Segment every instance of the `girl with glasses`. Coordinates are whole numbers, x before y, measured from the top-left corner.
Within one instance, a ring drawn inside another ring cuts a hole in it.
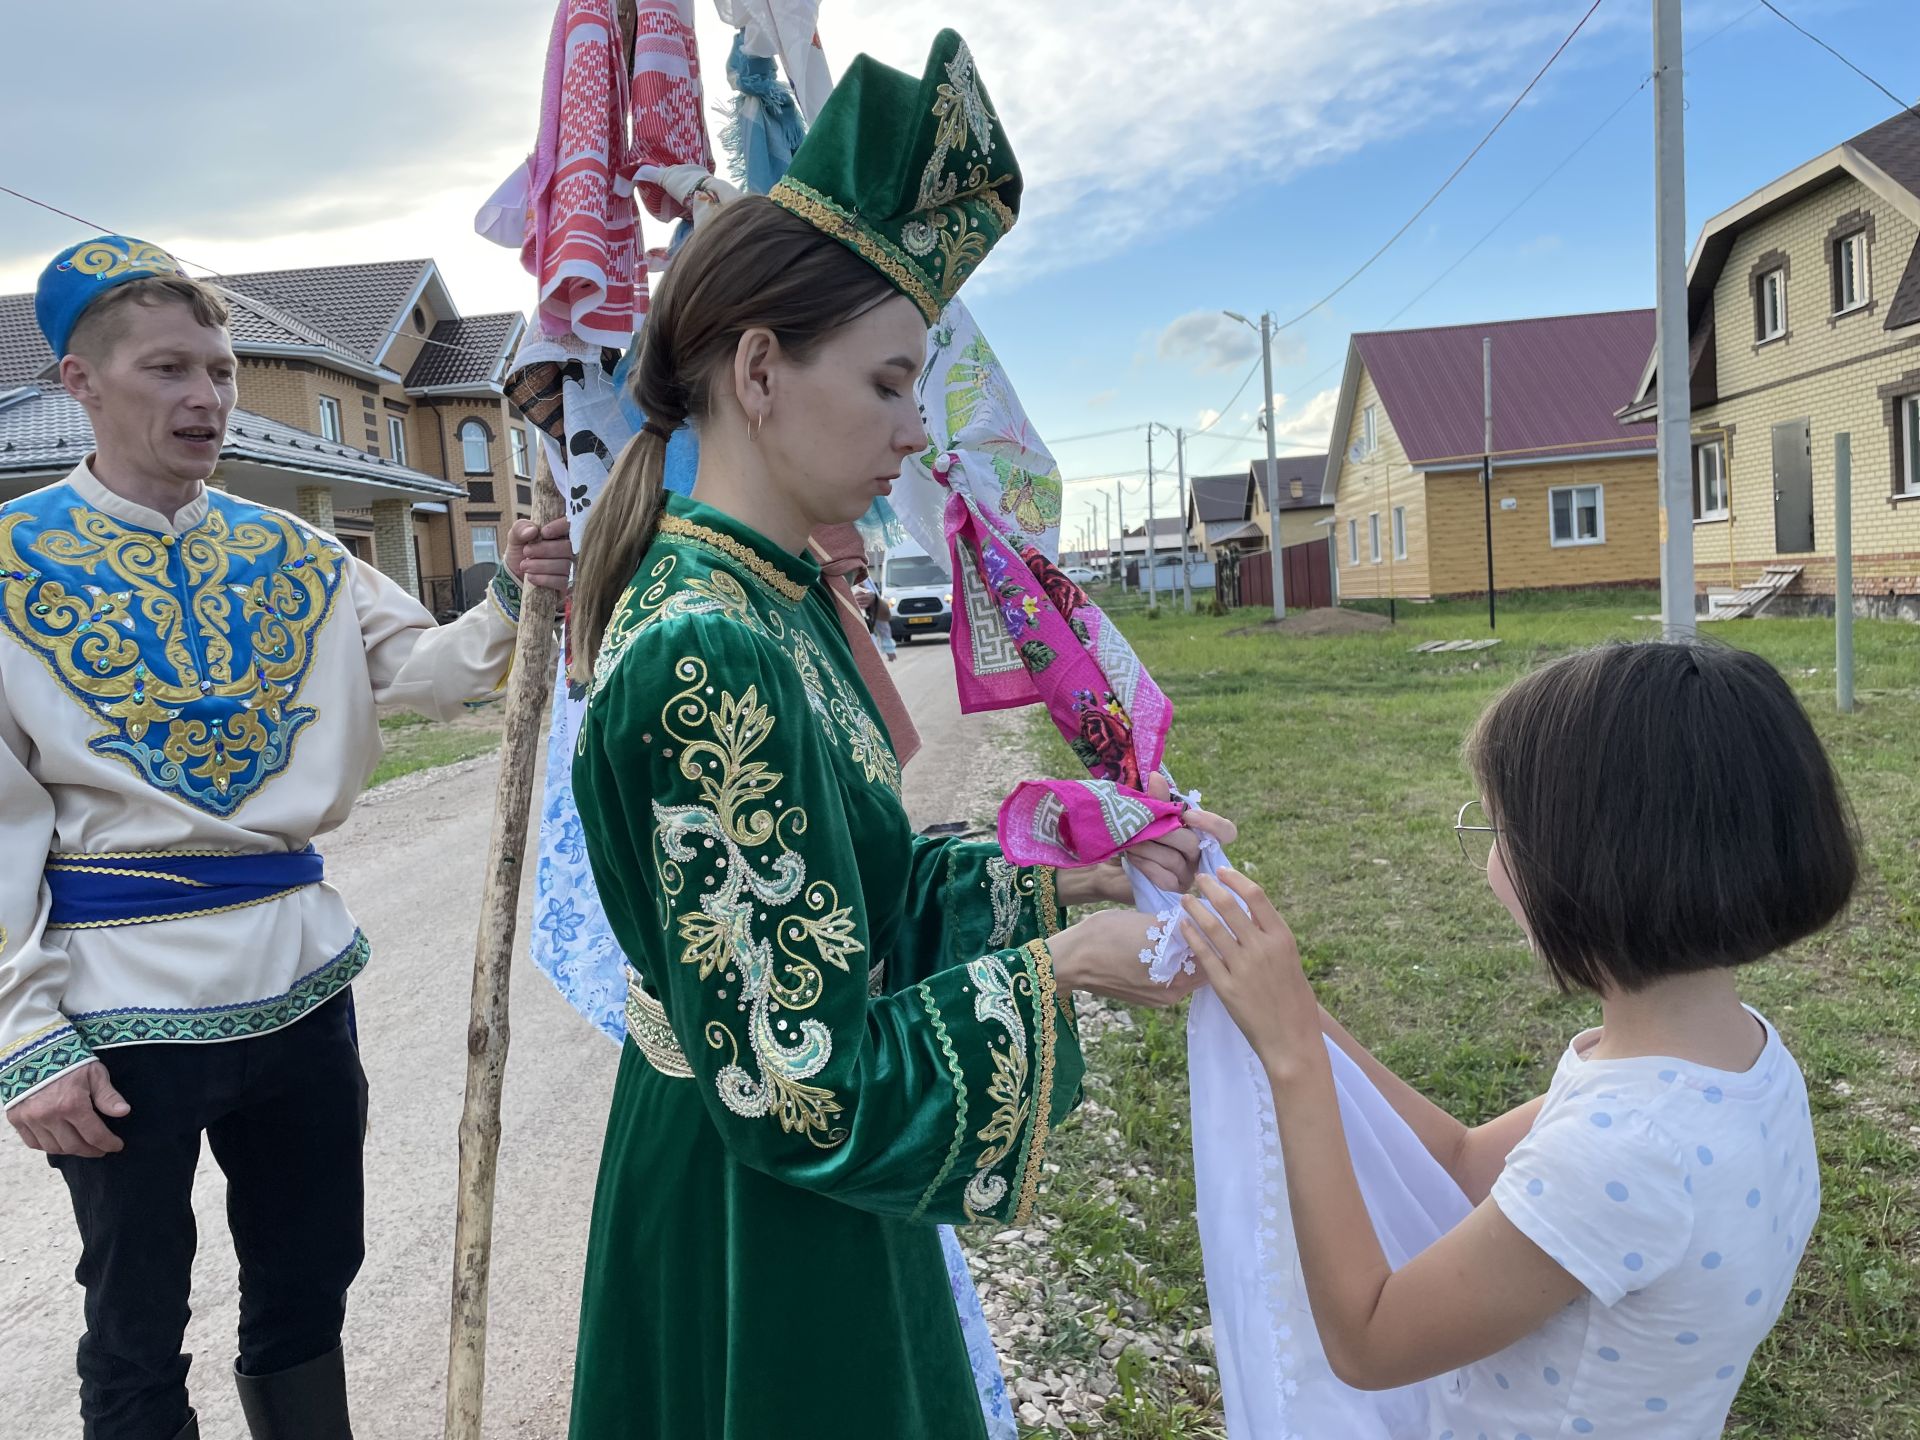
[[[1379,1436],[1632,1436],[1639,1440],[1720,1433],[1754,1350],[1778,1318],[1818,1213],[1820,1188],[1807,1091],[1799,1068],[1768,1021],[1738,999],[1736,971],[1822,929],[1843,910],[1855,885],[1857,837],[1841,787],[1804,711],[1776,670],[1754,655],[1694,643],[1612,645],[1559,660],[1517,682],[1483,714],[1466,747],[1482,800],[1462,809],[1455,832],[1558,986],[1598,996],[1603,1024],[1572,1038],[1546,1094],[1478,1127],[1463,1126],[1373,1059],[1315,1003],[1290,930],[1259,887],[1236,873],[1201,885],[1212,910],[1189,899],[1186,924],[1201,968],[1259,1056],[1272,1090],[1298,1256],[1329,1383],[1416,1401],[1377,1409]],[[1356,1178],[1323,1035],[1353,1059],[1461,1192],[1466,1217],[1398,1268],[1390,1268]]]

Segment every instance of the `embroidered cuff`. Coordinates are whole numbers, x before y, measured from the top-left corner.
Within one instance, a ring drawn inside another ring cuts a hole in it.
[[[0,1055],[0,1105],[10,1106],[70,1070],[92,1059],[92,1054],[71,1023],[63,1020],[25,1038]]]
[[[1037,1044],[1032,1116],[1026,1153],[1020,1166],[1021,1179],[1018,1203],[1011,1223],[1020,1227],[1028,1223],[1034,1207],[1050,1129],[1055,1072],[1056,1020],[1057,991],[1051,954],[1044,940],[1034,940],[1025,947],[1034,988],[1033,997]]]
[[[524,588],[511,575],[502,564],[497,570],[488,588],[488,600],[511,626],[517,628],[519,623]]]

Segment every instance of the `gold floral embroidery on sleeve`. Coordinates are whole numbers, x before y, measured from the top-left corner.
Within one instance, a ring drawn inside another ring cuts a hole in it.
[[[774,1117],[786,1133],[799,1133],[821,1149],[839,1145],[849,1133],[835,1122],[844,1109],[831,1089],[810,1083],[832,1059],[833,1037],[828,1025],[809,1014],[825,991],[824,965],[851,973],[850,962],[865,953],[852,912],[829,882],[807,880],[805,858],[793,846],[809,828],[806,810],[777,800],[785,777],[756,756],[780,723],[751,685],[739,696],[723,691],[715,699],[705,660],[689,655],[674,666],[681,688],[661,711],[661,728],[676,743],[678,773],[698,788],[698,804],[654,807],[658,872],[669,903],[697,883],[697,907],[679,911],[680,963],[694,967],[702,985],[721,979],[716,998],[731,1002],[739,1020],[709,1020],[703,1033],[710,1048],[728,1053],[714,1083],[724,1105],[743,1119]],[[769,924],[756,923],[762,912],[773,916]],[[736,1026],[747,1031],[744,1050]]]
[[[1014,975],[998,955],[988,955],[970,962],[967,971],[976,991],[974,1010],[976,1021],[997,1023],[1005,1032],[1005,1040],[991,1043],[993,1071],[986,1093],[995,1106],[986,1125],[975,1136],[985,1143],[963,1195],[964,1211],[971,1222],[983,1219],[1003,1203],[1011,1189],[1009,1179],[996,1168],[1015,1151],[1027,1123],[1031,1099],[1027,1092],[1029,1061],[1027,1032],[1015,993],[1032,995],[1032,981],[1026,973]]]

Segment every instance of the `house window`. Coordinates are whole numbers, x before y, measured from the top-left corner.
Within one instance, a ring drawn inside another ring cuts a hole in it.
[[[492,525],[477,525],[472,527],[470,532],[474,563],[499,563],[498,534],[497,527]]]
[[[1393,552],[1395,560],[1405,560],[1407,556],[1406,511],[1404,506],[1395,506],[1392,512],[1392,530]]]
[[[396,416],[388,416],[388,432],[390,456],[395,462],[404,465],[408,463],[404,420]]]
[[[483,424],[474,418],[461,423],[458,433],[463,453],[464,472],[468,474],[482,474],[491,472],[488,434]]]
[[[1358,528],[1357,520],[1351,519],[1348,521],[1349,563],[1354,566],[1359,564],[1359,551]]]
[[[1920,394],[1904,397],[1898,404],[1902,418],[1901,428],[1904,453],[1904,476],[1902,494],[1920,495]]]
[[[512,427],[509,431],[512,449],[512,460],[514,476],[521,478],[531,478],[531,471],[528,461],[528,449],[526,431],[520,427]]]
[[[1377,511],[1369,514],[1370,561],[1377,565],[1382,559],[1380,518]]]
[[[1372,456],[1378,448],[1377,407],[1371,405],[1364,408],[1362,420],[1362,439],[1363,455]]]
[[[341,443],[343,435],[343,423],[340,403],[335,398],[322,396],[319,400],[320,433],[323,438],[334,443]]]
[[[1759,343],[1783,337],[1786,327],[1785,270],[1777,268],[1766,272],[1759,277],[1756,288],[1756,338]]]
[[[1723,442],[1717,440],[1693,446],[1694,480],[1694,519],[1699,520],[1719,520],[1728,518],[1729,507]]]
[[[1551,544],[1556,547],[1602,544],[1605,539],[1602,488],[1599,484],[1556,488],[1549,491],[1551,526]]]
[[[1836,241],[1834,245],[1834,307],[1836,314],[1864,306],[1870,298],[1867,240],[1865,231],[1857,231]]]

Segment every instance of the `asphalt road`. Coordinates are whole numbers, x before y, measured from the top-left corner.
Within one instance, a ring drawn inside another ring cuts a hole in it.
[[[355,1431],[361,1440],[428,1440],[441,1434],[457,1147],[471,963],[496,769],[492,756],[399,780],[365,798],[343,829],[322,842],[330,871],[374,945],[374,960],[356,988],[361,1047],[372,1090],[366,1264],[352,1293],[346,1340]],[[530,962],[514,971],[494,1249],[486,1433],[490,1440],[561,1440],[565,1436],[585,1236],[617,1050],[571,1010]],[[64,1185],[43,1159],[0,1130],[0,1372],[10,1396],[5,1434],[30,1440],[79,1437],[72,1348],[82,1329],[80,1290],[71,1279],[79,1248]],[[915,825],[989,817],[1007,778],[993,760],[1018,717],[959,715],[944,644],[903,645],[893,670],[926,744],[906,774],[907,805]],[[187,1347],[196,1357],[190,1382],[206,1440],[241,1440],[245,1433],[229,1378],[236,1321],[236,1265],[224,1218],[224,1179],[204,1154],[194,1194],[201,1235]]]

